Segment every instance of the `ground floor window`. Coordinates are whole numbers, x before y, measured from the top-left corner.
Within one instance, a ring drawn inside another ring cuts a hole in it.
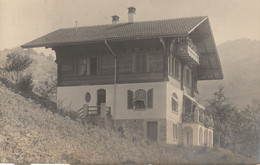
[[[173,124],[173,140],[177,140],[178,138],[178,125],[177,124]]]
[[[139,89],[134,92],[130,90],[127,91],[127,108],[130,109],[140,109],[153,108],[153,89],[148,89],[150,90],[146,91],[143,89]]]

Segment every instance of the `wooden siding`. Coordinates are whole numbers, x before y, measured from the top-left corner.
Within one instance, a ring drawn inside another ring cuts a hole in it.
[[[113,75],[109,75],[105,76],[101,75],[102,76],[62,76],[60,79],[60,86],[72,86],[89,85],[95,85],[108,84],[112,84],[114,83],[114,79]]]
[[[81,45],[83,46],[64,47],[56,49],[57,60],[58,64],[58,86],[69,86],[92,85],[112,84],[115,83],[115,57],[109,51],[104,44],[102,45],[87,46]],[[117,56],[117,83],[121,84],[130,83],[158,82],[164,81],[168,81],[168,67],[170,52],[170,47],[169,45],[170,41],[166,41],[166,48],[165,53],[160,41],[147,41],[147,43],[141,42],[134,43],[129,41],[128,42],[112,43],[108,43]],[[99,71],[97,75],[77,75],[75,71],[76,67],[76,59],[79,58],[94,57],[92,56],[97,56],[99,60],[98,67]],[[193,96],[196,86],[196,84],[191,84],[192,88],[187,86],[184,82],[186,77],[184,67],[186,64],[180,61],[181,65],[179,66],[180,88],[190,95]],[[148,69],[141,72],[136,72],[134,62],[137,55],[146,55]],[[194,72],[190,79],[193,80]],[[192,70],[196,69],[196,67],[192,67]]]
[[[136,73],[134,74],[119,74],[118,78],[118,82],[121,83],[135,83],[152,82],[156,82],[163,81],[163,74],[161,73]]]
[[[83,85],[106,84],[114,84],[115,61],[115,57],[109,51],[104,44],[97,45],[97,44],[92,47],[88,45],[75,46],[71,46],[55,48],[57,58],[58,68],[58,86],[74,86]],[[163,81],[163,49],[161,43],[157,40],[153,40],[146,43],[142,41],[135,43],[129,41],[115,44],[116,43],[110,43],[110,46],[117,56],[117,83],[132,83],[155,82]],[[75,62],[77,58],[94,57],[92,56],[97,56],[99,60],[99,67],[100,71],[97,76],[81,75],[77,75],[75,71],[77,66]],[[146,55],[148,60],[148,65],[149,67],[148,72],[142,73],[134,73],[133,64],[133,57],[137,55]]]
[[[115,64],[113,56],[109,55],[105,55],[107,56],[102,56],[101,59],[101,75],[114,75],[114,62]]]

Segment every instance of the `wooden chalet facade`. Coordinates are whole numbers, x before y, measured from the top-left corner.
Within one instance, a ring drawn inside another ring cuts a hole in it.
[[[90,106],[99,106],[103,103],[107,106],[111,107],[111,114],[116,126],[120,126],[133,129],[138,133],[152,140],[172,144],[183,143],[187,145],[206,145],[213,147],[213,140],[212,117],[206,116],[203,112],[204,108],[198,101],[197,81],[208,80],[223,79],[223,75],[218,55],[209,23],[208,17],[193,17],[191,18],[184,18],[145,22],[132,22],[119,24],[114,20],[112,25],[104,25],[64,29],[58,30],[23,45],[23,48],[41,47],[42,46],[55,50],[56,54],[56,60],[58,67],[58,78],[57,99],[63,102],[65,107],[70,105],[72,110],[77,110],[87,103]]]

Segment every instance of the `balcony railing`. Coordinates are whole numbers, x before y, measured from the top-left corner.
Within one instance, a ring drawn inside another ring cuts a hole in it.
[[[204,125],[206,127],[213,127],[213,119],[210,115],[206,115],[203,111],[204,110],[197,109],[196,108],[194,112],[183,112],[182,115],[182,119],[183,123],[198,123]]]
[[[85,118],[91,116],[98,116],[112,118],[111,111],[111,107],[106,107],[105,104],[104,104],[100,106],[90,106],[86,104],[87,105],[83,105],[83,107],[77,111],[76,112],[78,117],[81,118]]]
[[[179,43],[177,46],[176,55],[180,60],[186,63],[197,65],[199,64],[199,57],[198,50],[197,50],[195,45],[191,46],[191,44],[185,43]]]

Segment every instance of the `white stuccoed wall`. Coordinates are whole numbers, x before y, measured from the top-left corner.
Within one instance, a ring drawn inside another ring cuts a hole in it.
[[[70,105],[71,110],[77,110],[81,108],[86,103],[85,99],[85,95],[88,91],[91,95],[91,99],[89,103],[90,107],[96,105],[97,101],[97,89],[106,89],[106,105],[111,107],[112,112],[112,116],[118,119],[133,119],[156,118],[166,118],[166,112],[165,110],[166,106],[166,82],[153,82],[151,83],[135,83],[127,84],[105,85],[78,86],[62,87],[57,87],[57,99],[64,104],[61,106],[65,107]],[[149,89],[153,88],[153,109],[139,110],[127,109],[127,90],[131,90],[134,92],[139,89],[149,90]],[[116,94],[116,103],[113,102]],[[116,92],[113,90],[116,89]]]
[[[91,96],[91,99],[89,103],[88,104],[91,106],[96,106],[97,102],[97,90],[100,89],[105,89],[106,91],[106,100],[107,106],[111,106],[113,110],[114,108],[114,104],[113,100],[114,96],[114,85],[94,85],[90,86],[78,86],[62,87],[58,87],[57,90],[57,98],[58,102],[62,102],[62,106],[65,107],[69,105],[71,105],[71,110],[73,110],[75,111],[81,108],[82,108],[83,104],[87,104],[87,103],[85,100],[85,96],[87,92],[89,92]]]
[[[141,83],[125,84],[121,84],[117,85],[116,110],[116,119],[134,119],[155,118],[165,118],[166,116],[165,107],[166,109],[166,82],[155,82],[151,83]],[[152,109],[140,110],[127,109],[127,90],[131,90],[134,92],[139,89],[143,89],[147,91],[150,89],[153,89],[153,107]]]
[[[167,118],[174,120],[176,123],[177,124],[181,122],[181,118],[183,99],[183,91],[180,90],[177,84],[174,83],[170,81],[171,82],[167,82],[166,97],[166,114]],[[172,94],[175,93],[177,95],[178,99],[178,112],[172,112],[172,105],[171,99],[172,101]]]

